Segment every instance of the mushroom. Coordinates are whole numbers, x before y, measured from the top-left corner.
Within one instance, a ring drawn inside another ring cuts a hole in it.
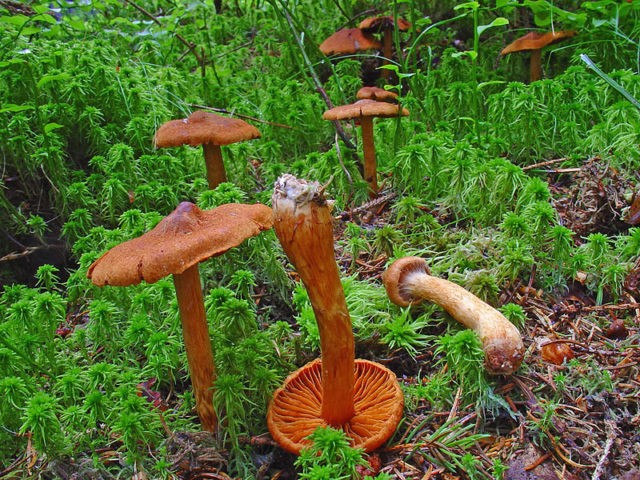
[[[226,117],[200,110],[193,112],[188,118],[168,121],[157,130],[154,139],[155,148],[174,147],[184,145],[196,146],[202,145],[205,161],[209,188],[213,189],[221,183],[227,181],[226,173],[224,165],[220,146],[258,138],[261,136],[260,132],[253,126],[239,119]]]
[[[326,426],[342,429],[350,437],[353,446],[370,452],[383,444],[393,433],[402,416],[403,396],[395,375],[385,367],[374,362],[359,359],[355,360],[353,331],[334,253],[332,219],[329,206],[318,183],[300,180],[286,173],[277,180],[273,193],[274,227],[277,236],[289,260],[294,266],[307,290],[318,325],[320,337],[321,358],[311,362],[289,375],[282,386],[275,393],[268,410],[267,423],[273,438],[287,451],[297,454],[312,442],[307,438],[317,427]]]
[[[319,47],[320,51],[326,55],[340,55],[351,54],[372,49],[380,49],[382,45],[379,41],[375,39],[372,35],[367,34],[357,28],[348,28],[339,30],[323,41]]]
[[[530,82],[536,81],[542,78],[542,70],[541,57],[542,49],[548,45],[574,36],[578,33],[575,31],[557,31],[542,33],[533,31],[517,39],[506,47],[501,52],[501,56],[516,52],[525,51],[531,51],[530,64]]]
[[[143,280],[148,283],[153,283],[172,273],[175,286],[188,364],[196,402],[196,409],[204,430],[214,432],[217,421],[213,405],[213,387],[216,374],[203,301],[198,263],[211,257],[220,255],[251,237],[272,226],[272,210],[264,205],[225,204],[211,210],[203,211],[190,202],[183,202],[154,228],[141,236],[120,244],[105,253],[88,268],[87,276],[97,286],[125,286],[138,284]]]
[[[359,29],[367,34],[376,33],[382,33],[382,39],[383,65],[387,65],[392,57],[392,50],[393,32],[396,27],[400,31],[407,31],[411,28],[411,24],[407,21],[401,18],[394,19],[394,16],[378,16],[364,19],[359,25]],[[389,69],[382,69],[381,75],[383,79],[387,79],[389,75]]]
[[[409,111],[401,106],[387,102],[381,102],[369,99],[363,99],[351,104],[335,107],[323,113],[323,119],[330,120],[358,119],[361,125],[362,133],[364,164],[364,179],[369,185],[369,194],[370,198],[375,198],[378,192],[377,177],[377,171],[373,130],[373,117],[380,117],[386,118],[391,117],[405,116],[409,115]]]
[[[355,96],[359,99],[368,99],[378,101],[384,101],[392,103],[397,103],[398,94],[389,90],[385,90],[385,89],[374,86],[365,86],[358,90]]]
[[[431,276],[425,260],[418,257],[404,257],[393,262],[381,276],[390,300],[399,306],[407,306],[427,300],[438,304],[460,323],[474,330],[481,340],[485,356],[485,365],[490,374],[512,374],[520,365],[523,358],[524,348],[521,336],[516,327],[497,310],[487,304],[465,289],[447,280]]]

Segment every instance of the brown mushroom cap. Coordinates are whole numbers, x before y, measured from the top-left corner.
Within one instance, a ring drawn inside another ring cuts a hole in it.
[[[382,279],[389,298],[395,304],[404,307],[421,303],[423,299],[412,294],[404,288],[406,286],[405,277],[409,274],[418,272],[421,273],[430,274],[430,270],[425,260],[419,257],[411,256],[401,258],[393,262],[382,274]]]
[[[352,119],[366,117],[388,117],[406,116],[410,113],[406,108],[402,108],[398,105],[387,102],[383,102],[367,99],[363,99],[355,102],[356,103],[335,107],[323,113],[323,118],[327,120],[339,120]]]
[[[361,21],[358,28],[368,33],[375,32],[379,32],[386,29],[393,29],[396,24],[399,31],[407,31],[411,28],[411,24],[403,18],[398,18],[395,22],[393,16],[379,16],[375,17],[370,17]]]
[[[372,36],[356,28],[350,29],[342,29],[336,32],[322,42],[319,47],[320,51],[326,55],[331,55],[350,54],[372,49],[379,49],[382,47],[381,43]]]
[[[149,283],[153,283],[170,274],[179,274],[201,261],[221,254],[272,226],[272,209],[265,205],[225,204],[213,209],[204,211],[189,202],[182,202],[175,210],[161,221],[151,230],[141,236],[118,245],[105,253],[88,268],[87,276],[95,285],[102,286],[107,285],[124,286],[138,284],[143,280]]]
[[[359,99],[368,99],[377,101],[396,102],[397,100],[398,94],[389,90],[373,86],[367,86],[362,88],[357,92],[356,97]]]
[[[163,124],[156,133],[154,139],[154,147],[174,147],[184,145],[196,146],[209,143],[216,145],[226,145],[246,140],[259,138],[261,135],[257,128],[240,119],[227,117],[204,111],[195,111],[185,119],[172,120]]]
[[[338,426],[351,438],[353,448],[362,448],[368,452],[380,447],[393,433],[402,416],[403,408],[403,395],[394,373],[383,366],[367,360],[357,359],[355,363],[355,384],[354,395],[355,414],[346,424]],[[307,438],[316,428],[329,426],[321,417],[322,392],[321,369],[321,360],[317,359],[289,375],[283,386],[276,391],[268,412],[267,423],[272,436],[285,450],[298,455],[303,448],[311,445],[311,441]]]
[[[542,33],[533,31],[517,39],[506,47],[501,52],[501,56],[516,52],[542,49],[546,46],[561,40],[575,36],[578,32],[574,31],[558,31]]]

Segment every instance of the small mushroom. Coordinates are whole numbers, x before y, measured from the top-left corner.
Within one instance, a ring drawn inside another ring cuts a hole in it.
[[[378,16],[367,18],[361,21],[358,28],[367,34],[378,33],[382,33],[382,39],[383,65],[387,65],[392,57],[392,52],[393,32],[395,28],[403,32],[407,31],[411,28],[411,24],[404,19],[400,18],[394,19],[394,16]],[[381,77],[384,79],[388,78],[389,73],[389,69],[382,69]]]
[[[319,47],[320,51],[326,55],[342,55],[353,54],[362,51],[381,48],[382,44],[371,35],[365,33],[358,28],[340,29],[323,41]]]
[[[385,89],[374,86],[365,86],[358,90],[355,96],[359,99],[368,99],[378,101],[384,101],[392,103],[397,103],[398,94],[389,90],[385,90]]]
[[[159,128],[154,137],[154,144],[156,148],[173,147],[184,145],[196,146],[202,145],[206,166],[209,188],[213,189],[221,183],[227,181],[226,173],[220,146],[258,138],[261,136],[260,132],[253,126],[239,119],[226,117],[204,111],[195,111],[188,117],[184,119],[172,120],[165,123]]]
[[[297,454],[312,442],[307,438],[317,427],[328,426],[342,429],[351,439],[353,446],[370,451],[379,447],[392,435],[403,413],[403,395],[394,374],[384,366],[365,360],[355,360],[353,332],[335,258],[332,221],[329,205],[318,182],[307,182],[286,174],[277,180],[273,195],[274,229],[289,260],[294,266],[306,288],[315,314],[320,336],[321,358],[307,364],[287,377],[283,386],[276,390],[268,411],[267,422],[273,438],[287,451]]]
[[[190,202],[183,202],[154,228],[141,236],[120,244],[105,253],[88,268],[87,276],[96,286],[125,286],[138,284],[142,281],[153,283],[172,273],[175,286],[190,374],[196,402],[196,408],[204,430],[214,432],[217,422],[213,404],[213,387],[216,374],[203,301],[198,263],[211,257],[220,255],[251,237],[272,226],[272,210],[264,205],[225,204],[211,210],[203,211]]]
[[[575,36],[578,32],[574,31],[557,31],[542,33],[533,31],[517,39],[502,50],[500,55],[504,56],[511,53],[525,51],[531,51],[530,64],[530,82],[536,81],[542,78],[542,67],[541,56],[543,48],[553,43]]]
[[[409,111],[399,105],[387,102],[383,102],[367,99],[361,99],[352,104],[335,107],[323,113],[323,118],[327,120],[333,120],[358,119],[361,125],[362,133],[364,164],[364,179],[369,185],[369,194],[370,198],[375,198],[378,192],[377,177],[377,170],[373,129],[373,117],[380,117],[385,118],[392,117],[405,116],[409,115]]]
[[[404,257],[393,262],[381,276],[390,300],[399,306],[407,306],[427,300],[438,304],[459,322],[475,331],[481,340],[485,354],[485,365],[490,374],[512,374],[520,365],[523,358],[524,348],[521,336],[516,327],[498,311],[465,289],[450,281],[431,276],[425,260],[418,257]]]

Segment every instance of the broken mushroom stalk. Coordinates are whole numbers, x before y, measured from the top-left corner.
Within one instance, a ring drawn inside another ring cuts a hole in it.
[[[365,360],[355,360],[353,332],[334,252],[332,218],[327,200],[323,196],[323,190],[317,182],[307,182],[286,174],[277,180],[273,194],[274,230],[289,260],[294,266],[306,288],[315,314],[320,336],[321,359],[309,363],[290,375],[276,392],[268,410],[267,421],[272,437],[287,451],[297,454],[312,442],[307,438],[319,427],[331,426],[342,429],[351,439],[353,446],[370,451],[378,447],[392,435],[402,415],[403,399],[395,374],[381,365]]]
[[[272,210],[264,205],[225,204],[211,210],[203,211],[190,202],[183,202],[154,228],[143,235],[120,244],[105,253],[88,268],[87,276],[97,286],[123,286],[136,285],[143,281],[153,283],[168,275],[173,275],[189,370],[196,403],[196,409],[204,430],[214,432],[217,424],[216,414],[213,405],[213,389],[216,373],[203,300],[198,263],[211,257],[220,255],[272,226]]]
[[[391,302],[401,306],[414,305],[426,300],[437,304],[443,308],[456,320],[476,332],[482,343],[485,356],[485,366],[490,374],[510,374],[517,370],[523,360],[524,348],[520,333],[512,323],[498,311],[462,287],[450,281],[432,276],[424,259],[417,257],[404,257],[393,262],[381,276]]]

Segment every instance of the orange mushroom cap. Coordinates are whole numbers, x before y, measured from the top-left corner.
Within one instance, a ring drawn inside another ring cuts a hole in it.
[[[411,27],[411,23],[402,18],[397,18],[395,22],[393,16],[378,16],[374,17],[369,17],[361,21],[358,28],[368,33],[379,32],[388,29],[393,29],[396,24],[399,31],[408,31]]]
[[[402,416],[403,410],[403,395],[396,378],[395,374],[382,365],[364,359],[355,359],[355,380],[354,397],[355,415],[346,423],[339,426],[350,437],[353,447],[362,448],[368,452],[380,447],[394,432]],[[322,393],[321,360],[317,359],[289,375],[282,386],[275,393],[268,412],[267,421],[271,435],[285,450],[298,455],[302,449],[311,445],[311,441],[307,437],[313,433],[316,428],[330,426],[321,416]]]
[[[574,31],[558,31],[542,33],[533,31],[517,39],[506,47],[501,52],[502,56],[512,53],[521,51],[538,50],[558,41],[575,36],[578,32]]]
[[[323,118],[327,120],[337,120],[352,119],[366,117],[389,117],[406,116],[410,114],[406,108],[402,108],[398,105],[387,102],[381,102],[369,99],[364,99],[354,102],[356,103],[335,107],[323,113]]]
[[[342,29],[336,32],[322,42],[319,47],[320,51],[326,55],[331,55],[350,54],[372,49],[379,49],[382,47],[381,43],[372,36],[356,28],[350,29]]]
[[[378,101],[384,101],[393,103],[397,101],[398,94],[389,90],[385,90],[385,89],[374,86],[368,86],[360,88],[355,96],[359,99],[368,99]]]
[[[165,123],[159,128],[154,137],[154,145],[158,148],[186,145],[195,146],[209,143],[215,145],[226,145],[242,141],[260,138],[261,135],[257,128],[240,119],[227,117],[204,111],[195,111],[188,117],[184,119],[172,120]]]
[[[101,286],[108,285],[123,286],[139,284],[142,280],[153,283],[170,274],[179,274],[201,261],[223,253],[264,230],[271,228],[273,221],[271,208],[265,205],[225,204],[213,209],[204,211],[189,202],[182,202],[175,210],[161,221],[151,230],[141,236],[120,244],[105,253],[88,268],[87,276],[96,285]]]

